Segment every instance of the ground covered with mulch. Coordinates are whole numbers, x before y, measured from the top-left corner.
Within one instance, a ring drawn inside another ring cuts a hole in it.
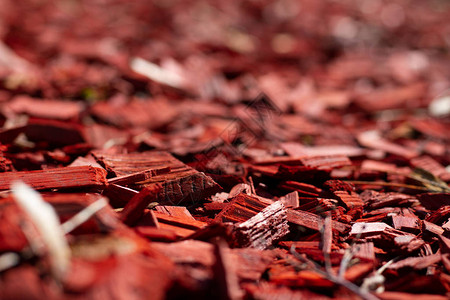
[[[442,0],[353,0],[337,1],[255,0],[249,1],[1,0],[0,21],[0,299],[378,299],[448,299],[450,292],[450,3]]]

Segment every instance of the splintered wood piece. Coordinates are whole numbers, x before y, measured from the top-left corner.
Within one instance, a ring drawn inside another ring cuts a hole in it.
[[[197,172],[183,177],[177,177],[179,176],[169,174],[160,176],[167,176],[167,179],[156,179],[157,176],[153,177],[148,181],[142,182],[143,186],[150,186],[156,184],[162,184],[163,188],[158,195],[157,202],[171,205],[194,204],[211,195],[216,193],[221,190],[221,187],[208,176],[201,172]],[[153,180],[158,180],[158,182],[148,182]]]
[[[155,185],[151,187],[144,188],[129,201],[121,212],[120,217],[122,222],[130,226],[134,225],[143,214],[149,203],[154,202],[158,192],[159,192],[162,187],[159,185]]]
[[[420,220],[418,217],[412,216],[404,216],[394,215],[396,216],[392,216],[392,220],[394,228],[397,229],[402,230],[407,232],[416,233],[421,230],[420,229]]]
[[[287,223],[287,216],[285,206],[279,201],[277,201],[263,209],[263,210],[243,223],[235,224],[232,234],[233,238],[231,242],[234,247],[250,247],[258,249],[266,249],[271,246],[275,242],[289,233],[289,227]]]
[[[114,176],[121,176],[128,175],[139,172],[143,172],[151,169],[170,168],[170,174],[174,173],[186,175],[196,172],[194,170],[172,156],[170,153],[162,151],[150,151],[138,153],[113,154],[105,151],[97,150],[92,152],[92,153],[96,160],[108,170],[108,172]]]
[[[99,163],[104,166],[109,173],[118,176],[122,176],[140,172],[152,169],[161,169],[165,170],[170,169],[169,173],[156,174],[145,180],[136,182],[134,186],[138,189],[156,184],[161,184],[162,188],[159,193],[156,201],[161,204],[165,204],[178,205],[184,203],[194,203],[221,190],[220,186],[208,176],[186,165],[175,158],[169,153],[160,151],[151,151],[139,153],[117,154],[111,154],[100,151],[94,151],[93,154]]]
[[[287,209],[287,218],[288,222],[308,228],[316,231],[320,230],[319,226],[321,218],[317,215],[313,213],[308,212],[299,210]],[[350,226],[340,222],[332,220],[331,224],[332,228],[338,232],[343,233],[349,229],[350,229]]]
[[[70,167],[31,171],[9,172],[0,173],[0,190],[6,190],[10,189],[11,183],[17,180],[21,180],[33,188],[38,190],[53,189],[92,187],[104,188],[107,184],[105,170],[89,166],[81,166],[79,167]]]
[[[362,200],[359,196],[359,195],[352,191],[353,192],[341,191],[334,191],[333,194],[340,200],[344,203],[346,208],[349,209],[360,209],[362,208],[364,204]]]
[[[214,220],[221,222],[243,222],[249,219],[254,216],[265,208],[272,203],[262,202],[262,199],[252,196],[244,194],[239,194],[238,196],[234,197],[228,205],[218,214]]]

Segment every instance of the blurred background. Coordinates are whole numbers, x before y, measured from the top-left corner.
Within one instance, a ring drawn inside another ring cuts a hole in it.
[[[407,120],[411,115],[445,117],[450,113],[450,2],[441,0],[428,1],[410,0],[365,0],[319,1],[315,0],[191,1],[161,0],[154,1],[98,0],[1,0],[0,21],[0,103],[3,103],[1,119],[4,125],[23,102],[12,107],[5,104],[23,94],[33,98],[83,101],[85,114],[78,121],[86,125],[93,121],[118,128],[143,128],[162,133],[180,132],[176,137],[204,141],[217,137],[237,114],[236,107],[247,105],[262,93],[283,116],[278,122],[280,128],[303,128],[294,132],[279,130],[275,135],[282,141],[299,139],[310,144],[356,143],[342,128],[364,127],[367,121]],[[154,135],[152,140],[146,140],[149,147],[169,149],[182,154],[188,141],[174,143],[172,138]],[[338,124],[342,130],[311,130],[310,120],[333,127]]]
[[[449,88],[450,2],[442,0],[426,1],[407,0],[385,1],[380,0],[340,1],[291,0],[215,1],[185,1],[167,0],[149,1],[91,0],[87,1],[67,0],[56,1],[44,0],[1,0],[0,21],[0,74],[3,80],[1,98],[5,99],[22,88],[33,94],[49,97],[105,99],[118,93],[130,95],[137,92],[158,93],[135,78],[127,78],[131,58],[139,57],[158,65],[169,73],[176,73],[178,80],[174,85],[180,85],[196,96],[207,99],[216,97],[231,102],[242,99],[242,75],[251,75],[274,89],[271,74],[276,71],[289,88],[306,90],[323,89],[334,91],[344,90],[359,93],[386,87],[409,86],[413,83],[423,82],[429,90],[428,96],[434,97]],[[407,105],[420,106],[422,101],[412,101]]]

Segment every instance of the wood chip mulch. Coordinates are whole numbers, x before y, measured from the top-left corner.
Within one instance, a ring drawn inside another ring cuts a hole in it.
[[[0,13],[0,299],[414,299],[449,299],[450,287],[450,4],[446,1],[305,0],[255,1],[156,1],[96,0],[63,1],[3,0]]]

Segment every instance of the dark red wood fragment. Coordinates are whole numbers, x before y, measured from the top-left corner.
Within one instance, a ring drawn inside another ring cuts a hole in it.
[[[82,188],[95,187],[102,188],[107,185],[106,176],[106,172],[102,169],[89,166],[83,166],[77,167],[58,168],[46,170],[12,172],[0,173],[0,190],[9,190],[13,181],[19,180],[23,181],[32,187],[39,190],[48,189],[77,188]]]
[[[231,202],[216,216],[215,221],[226,222],[243,222],[249,219],[254,216],[265,208],[272,203],[263,202],[259,199],[253,196],[248,195],[244,194],[239,194],[231,200]]]
[[[125,206],[120,215],[120,219],[126,224],[130,226],[135,224],[142,215],[146,207],[152,202],[156,199],[157,194],[161,189],[163,187],[155,185],[155,186],[150,187],[142,189],[139,193],[134,196]]]
[[[244,222],[235,224],[232,231],[232,236],[233,240],[230,241],[233,246],[238,247],[249,247],[259,249],[266,249],[273,245],[273,244],[289,233],[289,228],[287,222],[287,216],[285,206],[279,201],[277,201],[265,208],[260,212]]]
[[[160,190],[156,202],[163,204],[176,204],[195,202],[216,193],[222,188],[208,176],[189,167],[166,152],[158,151],[124,154],[110,154],[99,151],[94,151],[93,154],[101,165],[104,165],[107,171],[116,176],[123,176],[145,171],[161,169],[161,171],[144,180],[135,182],[131,187],[135,186],[137,189],[158,184],[162,184],[162,189]],[[170,170],[167,174],[165,170]]]
[[[420,227],[420,219],[414,216],[403,216],[395,215],[397,216],[392,216],[392,220],[394,228],[408,232],[416,233],[419,231]]]

